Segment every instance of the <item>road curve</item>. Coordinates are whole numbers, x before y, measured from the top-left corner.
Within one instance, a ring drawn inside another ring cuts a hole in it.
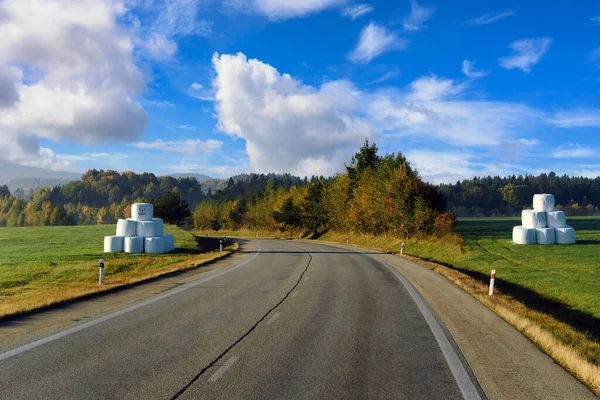
[[[274,240],[251,240],[244,244],[243,251],[259,252],[239,266],[222,270],[96,320],[73,326],[45,339],[0,352],[0,399],[116,398],[125,399],[385,399],[389,398],[436,399],[479,398],[482,394],[452,343],[423,303],[410,286],[385,265],[369,255],[320,244]]]

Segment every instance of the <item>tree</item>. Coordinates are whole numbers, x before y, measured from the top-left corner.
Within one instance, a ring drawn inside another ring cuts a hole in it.
[[[191,215],[187,201],[182,200],[178,192],[174,190],[164,196],[159,198],[154,204],[154,214],[158,217],[163,219],[167,223],[180,225],[184,223],[185,219]]]
[[[304,199],[304,204],[303,209],[305,217],[310,220],[310,225],[312,225],[313,234],[317,236],[318,229],[322,224],[325,221],[327,212],[323,199],[325,185],[323,180],[315,180],[309,184],[306,195]]]
[[[301,211],[299,207],[293,203],[293,199],[289,197],[284,200],[284,201],[281,207],[280,211],[273,211],[273,217],[275,221],[282,225],[280,227],[286,230],[290,229],[290,236],[293,236],[293,229],[299,226],[301,222]]]
[[[0,198],[9,197],[11,196],[11,194],[9,189],[7,185],[2,185],[4,186],[0,186]]]

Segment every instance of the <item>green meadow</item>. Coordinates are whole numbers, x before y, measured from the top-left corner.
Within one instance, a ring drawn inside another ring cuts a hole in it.
[[[214,245],[174,226],[165,226],[166,233],[174,234],[177,249],[173,253],[160,255],[138,254],[103,254],[103,237],[115,234],[116,225],[87,225],[85,226],[68,226],[0,228],[0,317],[38,308],[84,295],[150,278],[162,274],[189,267],[215,258],[218,253],[207,253]],[[98,270],[100,257],[105,259],[105,284],[102,288],[98,286]]]

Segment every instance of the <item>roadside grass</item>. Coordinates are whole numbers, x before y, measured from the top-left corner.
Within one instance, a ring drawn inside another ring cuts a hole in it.
[[[197,237],[175,226],[165,225],[165,232],[174,235],[177,248],[173,253],[160,255],[115,253],[103,254],[103,236],[114,235],[115,225],[0,228],[0,319],[89,295],[153,278],[165,274],[195,267],[224,256],[237,248],[237,244],[233,244],[222,252],[218,252],[218,242]],[[99,258],[105,258],[105,285],[98,286]]]

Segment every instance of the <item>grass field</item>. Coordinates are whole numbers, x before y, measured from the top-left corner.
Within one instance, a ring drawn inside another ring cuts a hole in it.
[[[209,261],[226,253],[210,252],[214,247],[214,241],[207,241],[197,238],[193,235],[174,226],[165,226],[166,233],[174,234],[177,248],[175,252],[163,255],[131,254],[103,254],[103,236],[114,235],[116,225],[98,225],[92,226],[37,227],[13,228],[0,228],[0,318],[92,293],[139,281],[177,270],[184,269]],[[105,258],[105,285],[98,287],[98,266],[100,257]]]

